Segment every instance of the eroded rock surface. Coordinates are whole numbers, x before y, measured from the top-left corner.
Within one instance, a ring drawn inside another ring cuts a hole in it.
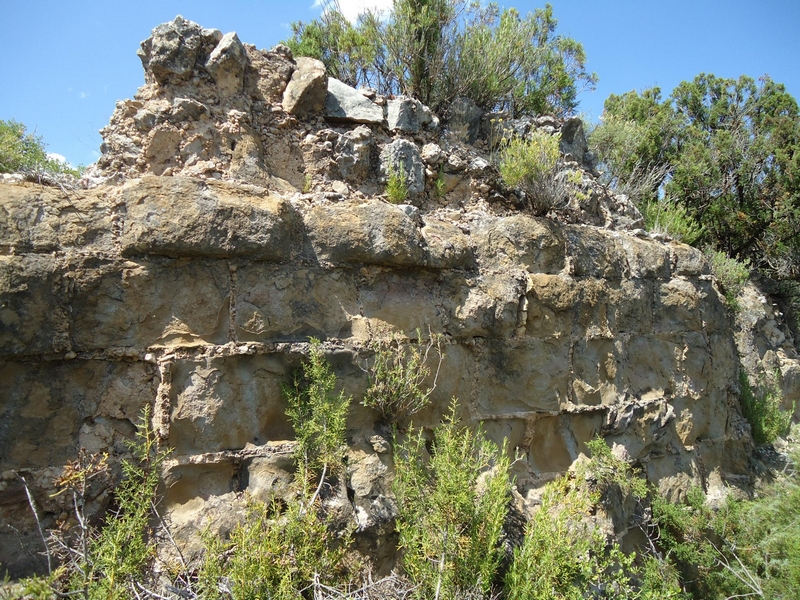
[[[197,534],[209,523],[224,534],[244,514],[247,495],[264,501],[288,493],[292,477],[293,437],[281,388],[301,363],[311,337],[319,337],[345,391],[355,397],[348,419],[349,467],[341,496],[327,499],[358,526],[358,546],[368,548],[379,572],[393,568],[393,465],[388,430],[376,413],[359,405],[368,384],[364,369],[372,340],[396,334],[407,344],[425,342],[433,333],[444,336],[446,354],[429,407],[414,418],[417,426],[433,428],[456,396],[464,419],[515,454],[515,485],[524,505],[532,511],[543,483],[571,468],[594,436],[603,436],[668,497],[679,497],[692,484],[721,495],[727,486],[748,487],[751,439],[737,407],[738,359],[732,322],[700,252],[679,243],[659,241],[639,231],[636,207],[608,193],[575,161],[583,192],[551,219],[530,216],[513,190],[505,189],[482,149],[439,136],[414,103],[389,104],[390,123],[384,123],[384,100],[356,92],[372,117],[329,123],[330,109],[313,102],[293,116],[284,93],[298,66],[285,46],[266,52],[179,18],[156,29],[141,48],[146,83],[134,100],[121,101],[104,133],[104,155],[93,172],[106,183],[71,193],[29,184],[0,185],[0,384],[4,392],[0,446],[0,560],[13,576],[37,570],[38,534],[19,475],[24,476],[48,528],[67,517],[66,500],[52,497],[54,479],[81,448],[108,452],[117,466],[143,406],[150,406],[158,436],[174,450],[165,467],[162,511],[190,559],[200,549]],[[391,206],[382,194],[381,154],[392,148],[404,150],[394,159],[407,173],[411,205]],[[91,515],[103,512],[116,472],[91,492]],[[521,129],[561,127],[553,118],[531,121]],[[474,114],[464,131],[478,131]]]

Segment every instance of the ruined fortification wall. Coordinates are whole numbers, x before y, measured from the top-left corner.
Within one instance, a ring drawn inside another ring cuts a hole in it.
[[[379,414],[362,406],[370,341],[395,334],[411,344],[441,333],[448,344],[431,405],[414,422],[432,428],[456,396],[464,418],[515,453],[516,501],[521,510],[531,509],[544,482],[570,468],[594,436],[602,435],[669,497],[696,483],[718,496],[726,486],[748,486],[751,439],[736,405],[738,360],[730,318],[699,251],[636,230],[638,215],[627,199],[609,193],[595,179],[580,135],[562,142],[583,189],[547,217],[532,217],[512,190],[504,189],[482,143],[468,144],[472,124],[444,123],[413,101],[360,96],[375,122],[346,116],[328,81],[320,99],[292,103],[287,85],[302,78],[288,50],[259,51],[235,39],[176,18],[142,44],[146,83],[134,100],[120,103],[105,134],[104,156],[91,173],[91,190],[66,191],[29,184],[0,186],[0,473],[0,560],[14,575],[34,569],[41,543],[20,476],[26,477],[46,527],[69,517],[69,497],[52,497],[53,479],[79,451],[108,452],[117,465],[143,406],[150,405],[158,433],[173,450],[164,472],[162,509],[180,543],[196,549],[195,533],[209,523],[222,532],[240,516],[247,495],[262,499],[283,493],[292,478],[292,437],[281,389],[307,352],[309,336],[320,338],[345,390],[355,398],[348,420],[348,498],[328,499],[359,526],[358,541],[384,570],[392,565],[392,457]],[[389,155],[405,160],[418,185],[405,205],[389,205],[382,195]],[[103,513],[113,481],[93,482],[89,513]],[[518,127],[559,129],[561,123],[547,119],[517,123]],[[440,171],[448,183],[444,196],[432,193]],[[401,123],[391,115],[414,115]]]

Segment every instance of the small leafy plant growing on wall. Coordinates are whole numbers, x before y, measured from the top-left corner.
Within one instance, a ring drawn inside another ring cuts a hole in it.
[[[778,384],[780,372],[773,373],[772,382],[762,375],[756,385],[752,385],[744,368],[740,367],[739,376],[741,405],[743,415],[750,424],[753,437],[756,444],[765,444],[773,442],[780,436],[786,435],[790,429],[793,410],[784,411],[782,407],[782,395]]]
[[[558,138],[536,129],[527,139],[513,138],[502,147],[499,156],[499,169],[501,177],[508,186],[524,191],[534,214],[544,215],[552,208],[563,203],[566,195],[566,183],[557,176],[560,153]]]
[[[130,598],[132,587],[145,578],[145,572],[155,554],[155,544],[149,523],[160,475],[160,466],[170,452],[158,449],[158,439],[150,423],[150,409],[146,406],[139,421],[136,437],[129,443],[134,459],[122,461],[123,480],[115,490],[114,495],[117,507],[101,529],[95,531],[89,526],[84,510],[85,495],[89,480],[107,473],[107,456],[81,453],[77,461],[68,463],[56,483],[62,493],[68,493],[73,497],[74,510],[79,529],[75,537],[77,544],[72,546],[68,539],[55,532],[51,542],[65,563],[44,586],[42,580],[34,578],[25,583],[26,593],[33,595],[47,588],[57,596],[73,596],[87,599],[120,600]]]
[[[733,311],[739,311],[738,296],[743,290],[750,276],[750,265],[748,260],[741,262],[728,256],[724,252],[707,249],[705,253],[712,271],[724,294],[728,306]]]
[[[407,200],[409,191],[408,188],[408,179],[407,175],[403,169],[394,165],[390,165],[388,169],[386,188],[387,198],[393,204],[402,204]]]
[[[295,458],[299,477],[305,489],[311,478],[318,478],[317,489],[309,499],[309,505],[313,504],[328,474],[341,472],[346,445],[345,440],[346,417],[352,398],[341,392],[335,394],[336,376],[325,358],[321,342],[313,337],[310,343],[309,357],[303,368],[302,376],[296,374],[292,385],[284,385],[283,390],[288,402],[287,414],[295,431],[297,443]]]
[[[414,345],[404,345],[396,335],[387,341],[376,341],[371,345],[376,355],[367,370],[369,375],[370,384],[362,402],[364,406],[378,410],[385,422],[394,425],[404,423],[428,404],[436,383],[444,356],[441,336],[433,335],[423,349]],[[427,365],[428,359],[433,351],[439,357],[431,387],[425,386],[425,382],[431,374],[431,368]],[[421,338],[418,330],[417,339]]]

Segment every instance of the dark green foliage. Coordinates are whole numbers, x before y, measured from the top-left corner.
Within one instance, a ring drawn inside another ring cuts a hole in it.
[[[307,510],[295,501],[282,513],[277,504],[270,507],[254,502],[246,522],[239,525],[232,532],[229,542],[224,543],[214,536],[206,534],[206,558],[198,574],[198,587],[202,598],[210,600],[229,598],[236,600],[259,600],[265,598],[280,600],[295,600],[303,598],[301,591],[312,585],[317,575],[322,583],[336,584],[343,574],[342,560],[345,546],[335,544],[334,536],[316,510]],[[220,583],[230,591],[226,595],[220,594]]]
[[[776,482],[759,493],[759,497],[749,501],[736,500],[731,497],[715,512],[705,504],[702,491],[696,488],[690,491],[684,503],[672,504],[658,497],[653,498],[653,517],[656,528],[656,543],[677,570],[683,583],[693,599],[719,599],[737,597],[751,597],[783,599],[796,599],[800,584],[800,489],[797,480],[797,473],[792,469],[786,475],[779,475]],[[796,452],[792,457],[792,468],[800,457]]]
[[[728,257],[724,252],[707,249],[705,254],[714,275],[725,296],[726,302],[731,309],[735,311],[739,311],[738,296],[743,290],[750,276],[749,261],[740,262],[733,258]]]
[[[413,96],[437,111],[443,111],[455,97],[468,96],[485,110],[504,109],[515,115],[545,113],[564,115],[574,111],[579,90],[594,87],[596,76],[585,71],[586,56],[581,44],[571,38],[554,35],[557,23],[549,4],[524,18],[514,9],[500,10],[495,3],[484,6],[464,0],[395,0],[390,14],[384,20],[371,13],[363,14],[356,25],[350,24],[342,15],[335,2],[328,3],[320,19],[307,23],[293,23],[293,37],[286,42],[297,56],[306,55],[321,59],[331,75],[353,86],[369,86],[384,94],[405,94]]]
[[[302,480],[306,482],[312,477],[319,477],[322,481],[329,472],[338,473],[342,470],[345,448],[345,432],[347,412],[351,401],[350,397],[345,396],[343,390],[335,395],[336,377],[325,357],[320,340],[311,339],[308,361],[304,365],[302,374],[296,374],[292,386],[284,386],[283,390],[288,402],[287,415],[292,423],[296,435],[297,445],[295,452],[295,460]]]
[[[655,199],[660,190],[674,205],[684,207],[687,217],[702,227],[702,233],[693,240],[742,262],[749,260],[753,266],[779,278],[797,278],[800,274],[800,114],[796,100],[782,86],[765,77],[758,83],[744,75],[737,80],[701,74],[693,80],[681,83],[667,100],[662,100],[659,88],[609,97],[605,103],[604,123],[595,130],[592,140],[616,183],[625,183],[646,172],[657,172],[649,192],[640,199],[649,202]]]

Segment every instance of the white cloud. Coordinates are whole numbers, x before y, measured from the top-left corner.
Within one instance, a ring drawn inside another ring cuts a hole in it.
[[[82,99],[83,99],[87,98],[90,94],[90,92],[83,92],[83,91],[79,93],[79,97]]]
[[[50,152],[46,155],[48,159],[56,161],[66,165],[67,163],[68,165],[67,160],[63,155],[56,153],[54,153]]]
[[[349,21],[354,23],[360,14],[369,10],[374,10],[378,12],[385,12],[392,8],[392,0],[338,0],[339,7],[342,13]],[[315,0],[314,7],[323,7],[327,4],[329,4],[328,0]]]

